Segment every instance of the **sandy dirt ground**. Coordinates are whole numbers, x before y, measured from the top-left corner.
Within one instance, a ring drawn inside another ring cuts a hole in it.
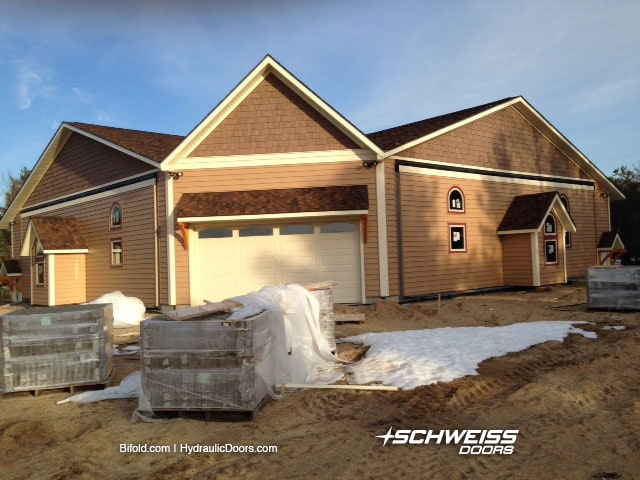
[[[443,299],[438,314],[436,302],[403,306],[386,301],[367,307],[339,307],[339,311],[366,313],[365,323],[336,326],[338,336],[377,331],[420,329],[450,326],[491,326],[542,320],[571,320],[592,322],[583,328],[597,333],[597,340],[571,334],[564,342],[552,341],[503,357],[483,361],[477,375],[399,392],[367,392],[312,390],[293,392],[283,399],[270,401],[253,422],[205,421],[200,418],[185,418],[164,424],[130,423],[137,400],[115,400],[89,404],[55,404],[69,394],[62,391],[48,391],[35,398],[27,393],[6,395],[0,401],[0,479],[260,479],[432,479],[567,479],[640,478],[640,313],[588,312],[584,287],[573,285],[522,292],[505,292]],[[459,455],[456,445],[384,445],[379,436],[390,429],[512,429],[520,431],[512,455]],[[277,446],[277,453],[120,453],[120,444],[156,446],[191,445]],[[116,382],[139,367],[135,360],[118,357]],[[624,331],[603,328],[610,325],[625,326]]]

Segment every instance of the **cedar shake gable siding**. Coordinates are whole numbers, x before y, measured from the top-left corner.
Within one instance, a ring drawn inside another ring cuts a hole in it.
[[[184,136],[166,134],[126,129],[94,125],[76,122],[66,122],[69,125],[87,132],[156,162],[160,163],[184,140]]]
[[[105,184],[145,173],[150,172],[154,167],[131,156],[85,136],[74,131],[54,160],[25,203],[25,207],[29,207],[66,196],[101,187]]]
[[[65,250],[88,249],[88,245],[84,238],[78,221],[72,217],[32,217],[31,222],[45,251],[52,250]]]
[[[250,215],[331,211],[368,210],[368,190],[366,184],[365,185],[347,186],[241,191],[194,193],[183,194],[177,206],[178,217],[200,217]]]
[[[354,149],[361,148],[357,144],[283,82],[273,74],[269,74],[188,156],[195,157],[259,154]]]
[[[521,195],[514,198],[498,228],[499,232],[507,231],[530,230],[537,230],[545,219],[546,214],[554,200],[558,194],[557,192],[544,192],[535,194]]]
[[[399,126],[367,134],[367,137],[384,150],[389,151],[408,143],[455,124],[513,99],[513,97],[509,97],[501,100],[470,108]]]

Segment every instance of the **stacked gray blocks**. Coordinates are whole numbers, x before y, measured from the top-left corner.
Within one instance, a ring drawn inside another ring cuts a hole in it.
[[[269,312],[263,312],[244,320],[232,321],[221,318],[175,321],[158,317],[141,322],[141,355],[142,369],[140,398],[138,410],[142,412],[171,411],[255,411],[273,388],[275,330]]]
[[[313,290],[309,293],[318,300],[320,307],[319,321],[322,334],[326,340],[332,352],[336,351],[335,329],[334,312],[333,288],[324,288],[326,289]]]
[[[587,288],[588,286],[588,306],[592,309],[621,310],[640,310],[640,267],[627,266],[623,267],[592,267],[588,269]]]
[[[113,369],[113,309],[111,304],[92,304],[69,306],[54,308],[33,308],[23,311],[11,312],[0,317],[0,343],[2,347],[2,354],[0,358],[0,393],[23,391],[34,391],[51,388],[58,388],[86,384],[97,384],[106,382]]]

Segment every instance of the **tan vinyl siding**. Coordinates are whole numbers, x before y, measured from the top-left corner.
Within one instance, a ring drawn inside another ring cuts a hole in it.
[[[596,229],[596,224],[602,222],[608,224],[608,218],[598,221],[597,216],[594,209],[598,202],[594,203],[594,198],[599,195],[592,191],[566,190],[562,190],[561,193],[565,194],[569,201],[570,209],[570,214],[577,228],[576,232],[571,233],[571,246],[566,248],[567,262],[567,274],[568,278],[579,277],[585,277],[588,268],[596,263],[596,248],[600,233]]]
[[[360,148],[355,143],[274,75],[270,74],[217,126],[215,130],[194,149],[190,156],[197,157],[270,153],[301,152]]]
[[[504,284],[508,286],[533,286],[533,280],[532,256],[531,247],[531,233],[525,233],[523,234],[501,235],[503,262],[503,270]]]
[[[118,290],[129,296],[139,297],[147,306],[154,306],[156,302],[155,256],[153,186],[146,187],[56,210],[47,211],[46,215],[73,216],[79,221],[83,235],[89,247],[89,253],[86,259],[86,295],[88,300],[92,300],[103,294]],[[111,239],[122,238],[124,263],[122,267],[111,267]],[[109,230],[109,221],[111,206],[116,200],[122,207],[123,228],[119,230]]]
[[[184,171],[184,176],[174,181],[174,205],[178,202],[182,194],[213,191],[238,191],[258,189],[297,188],[329,186],[367,185],[369,194],[368,241],[364,248],[366,297],[380,296],[380,288],[378,264],[378,246],[375,183],[375,170],[363,168],[360,161],[349,162],[323,163],[299,165],[256,167],[214,169],[195,171]],[[181,233],[174,224],[176,235],[176,258],[177,304],[190,304],[189,287],[188,252],[183,245]]]
[[[42,305],[47,306],[49,303],[48,287],[49,283],[49,269],[48,260],[47,256],[44,256],[44,285],[36,285],[36,271],[35,262],[32,263],[33,266],[32,271],[32,279],[31,279],[33,287],[31,297],[31,304],[36,305]]]
[[[586,174],[574,163],[565,156],[511,106],[398,154],[404,157],[418,158],[451,163],[457,163],[471,166],[569,177],[588,178]]]
[[[56,304],[60,305],[80,303],[84,303],[88,300],[86,294],[86,254],[58,254],[55,258],[55,282]]]
[[[549,191],[548,187],[430,176],[412,173],[401,173],[403,257],[405,296],[503,286],[506,282],[503,277],[502,245],[496,230],[513,198],[518,195]],[[593,223],[585,220],[592,217],[593,207],[591,197],[593,192],[567,189],[559,191],[572,198],[571,208],[579,230],[574,236],[574,245],[579,245],[575,252],[594,252],[593,239]],[[449,253],[449,224],[466,224],[467,253]],[[447,194],[453,186],[459,187],[465,195],[465,213],[448,213]]]
[[[64,196],[100,186],[104,184],[152,170],[152,166],[145,163],[107,146],[77,133],[73,133],[25,204],[26,207]]]

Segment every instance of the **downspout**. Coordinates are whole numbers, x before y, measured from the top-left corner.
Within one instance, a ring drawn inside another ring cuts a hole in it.
[[[404,289],[403,246],[402,223],[401,189],[400,172],[397,162],[395,166],[396,202],[396,214],[398,254],[399,293],[399,299],[401,302],[404,298],[405,288]]]

